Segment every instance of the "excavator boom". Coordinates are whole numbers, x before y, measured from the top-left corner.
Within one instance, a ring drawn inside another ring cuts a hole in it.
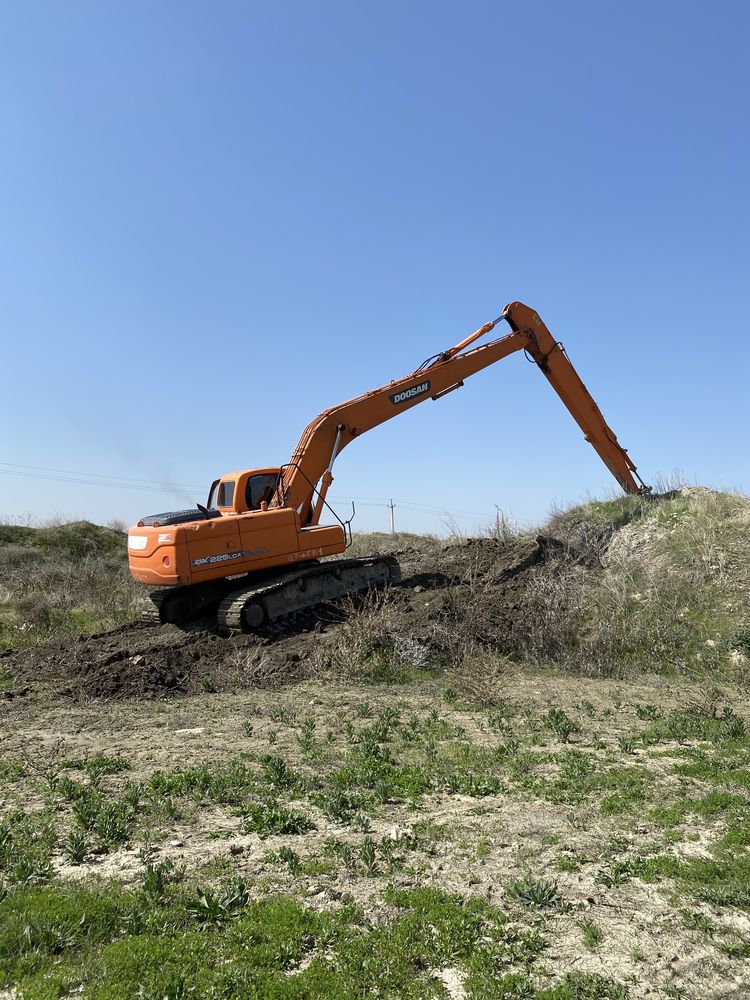
[[[332,478],[332,463],[345,446],[365,432],[428,399],[436,400],[463,385],[465,379],[511,354],[523,350],[539,367],[611,473],[626,492],[634,494],[648,492],[636,469],[569,360],[561,344],[554,339],[536,312],[518,301],[506,306],[500,317],[486,324],[455,346],[431,358],[409,375],[324,411],[306,427],[282,476],[276,499],[277,504],[298,509],[303,523],[314,524],[320,515],[324,497]],[[503,320],[507,320],[513,332],[502,338],[471,348],[474,341],[493,330]]]

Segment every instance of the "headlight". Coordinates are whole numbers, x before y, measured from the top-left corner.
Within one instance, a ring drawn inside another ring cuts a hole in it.
[[[128,540],[128,548],[136,551],[146,549],[148,542],[148,537],[141,535],[129,535]]]

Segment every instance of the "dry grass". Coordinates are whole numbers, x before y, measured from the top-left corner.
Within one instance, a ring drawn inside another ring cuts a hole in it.
[[[343,619],[333,642],[317,655],[316,672],[322,674],[333,673],[339,677],[362,680],[395,681],[406,680],[416,671],[427,669],[432,659],[430,648],[416,639],[404,629],[403,618],[399,613],[393,590],[387,587],[381,590],[344,598],[340,605]]]
[[[523,576],[523,585],[513,590],[511,608],[503,604],[494,573],[478,558],[464,567],[461,584],[444,590],[444,611],[427,637],[437,665],[450,665],[477,688],[489,677],[502,672],[507,659],[601,676],[626,677],[646,673],[678,673],[747,683],[750,678],[750,501],[742,496],[689,487],[654,498],[623,497],[584,504],[553,515],[543,529],[543,557]],[[361,609],[348,608],[340,665],[370,661],[374,648],[393,651],[407,638],[411,622],[390,612],[385,598]],[[503,547],[530,545],[529,535],[513,534],[507,522],[500,521],[494,540]]]
[[[105,528],[84,522],[66,523],[61,522],[37,527],[0,525],[0,647],[18,647],[68,633],[88,632],[118,624],[134,616],[142,596],[128,573],[124,537],[119,530]]]

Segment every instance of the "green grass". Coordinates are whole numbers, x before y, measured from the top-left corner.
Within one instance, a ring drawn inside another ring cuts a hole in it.
[[[598,977],[568,975],[554,986],[538,989],[530,973],[547,946],[540,934],[480,900],[466,900],[437,889],[385,890],[384,901],[395,913],[388,923],[372,922],[357,907],[346,906],[333,913],[316,913],[291,896],[253,901],[246,884],[236,880],[214,890],[162,883],[158,892],[102,884],[90,887],[66,885],[17,891],[6,900],[0,919],[0,984],[17,983],[25,1000],[44,1000],[78,990],[85,1000],[127,1000],[159,997],[308,998],[380,996],[423,998],[445,996],[435,973],[449,965],[461,969],[468,995],[475,997],[509,997],[563,1000],[628,996],[617,983]]]
[[[299,810],[284,806],[274,799],[267,799],[264,801],[251,804],[240,811],[242,819],[240,826],[241,831],[246,833],[255,832],[264,838],[273,835],[289,834],[300,835],[316,828],[311,818]]]
[[[580,924],[582,935],[584,945],[590,950],[595,950],[602,941],[604,937],[603,933],[596,923],[590,919],[583,919]]]

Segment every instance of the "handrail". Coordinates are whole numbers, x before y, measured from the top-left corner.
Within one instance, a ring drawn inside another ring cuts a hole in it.
[[[313,496],[320,496],[320,492],[314,484],[309,479],[303,470],[294,462],[288,462],[280,467],[277,490],[280,494],[283,501],[282,506],[287,507],[286,486],[283,474],[284,470],[289,467],[293,468],[301,474],[311,488]],[[336,519],[342,527],[344,531],[346,542],[346,548],[349,548],[353,541],[353,537],[351,527],[351,523],[356,513],[354,501],[352,501],[352,517],[344,522],[334,509],[329,504],[323,497],[323,504]]]

